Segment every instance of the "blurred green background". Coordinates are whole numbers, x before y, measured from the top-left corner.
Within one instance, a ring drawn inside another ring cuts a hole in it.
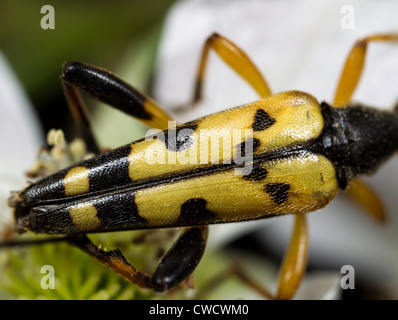
[[[135,0],[113,2],[109,1],[56,1],[22,0],[16,1],[4,0],[0,1],[0,49],[6,57],[27,93],[37,111],[46,133],[52,127],[66,129],[66,139],[71,140],[75,133],[68,133],[71,121],[63,95],[59,78],[63,63],[67,60],[75,60],[100,66],[113,71],[122,77],[126,76],[129,82],[146,92],[154,67],[156,45],[160,36],[162,24],[167,12],[175,0],[153,0],[149,1]],[[40,23],[44,15],[40,10],[45,5],[53,5],[55,12],[55,29],[42,30]],[[133,138],[122,138],[120,143],[110,139],[104,143],[113,147],[134,140]]]

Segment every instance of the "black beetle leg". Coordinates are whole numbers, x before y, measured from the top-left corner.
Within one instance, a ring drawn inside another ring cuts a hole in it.
[[[175,243],[162,259],[152,277],[139,271],[132,266],[118,249],[106,252],[100,249],[92,243],[86,235],[72,236],[67,239],[69,243],[79,248],[97,260],[117,273],[130,282],[144,288],[150,288],[158,292],[166,291],[177,285],[190,276],[200,261],[205,249],[207,238],[208,226],[203,226],[199,227],[191,227],[184,230]]]
[[[95,98],[141,121],[149,126],[154,128],[165,129],[172,118],[150,98],[131,86],[115,75],[104,69],[90,65],[77,62],[73,62],[67,61],[63,68],[62,80],[66,89],[67,100],[72,100],[72,113],[76,112],[74,105],[78,106],[78,110],[82,103],[76,104],[79,98],[75,99],[76,93],[71,87],[80,89]],[[86,124],[83,116],[82,121],[78,119],[78,123]],[[78,111],[77,115],[85,113]]]

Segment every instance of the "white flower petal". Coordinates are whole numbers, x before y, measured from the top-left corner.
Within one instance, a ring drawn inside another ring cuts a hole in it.
[[[1,151],[0,164],[0,226],[11,217],[6,214],[10,211],[7,205],[7,200],[11,190],[16,190],[20,189],[25,185],[26,179],[23,174],[33,163],[39,148],[43,143],[43,137],[38,120],[26,96],[17,80],[11,71],[4,57],[0,51],[0,149]]]
[[[295,297],[296,300],[306,299],[307,300],[336,300],[341,298],[342,291],[340,283],[341,281],[341,274],[334,272],[319,272],[315,273],[310,273],[306,275]]]

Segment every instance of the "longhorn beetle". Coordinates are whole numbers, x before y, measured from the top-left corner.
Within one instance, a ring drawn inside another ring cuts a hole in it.
[[[384,210],[377,196],[356,176],[371,173],[398,149],[398,110],[383,111],[357,104],[350,104],[350,98],[356,87],[362,71],[368,44],[372,42],[398,42],[398,34],[381,34],[370,36],[356,42],[348,56],[337,89],[333,105],[318,101],[309,94],[297,91],[289,91],[272,95],[266,81],[245,53],[225,37],[214,33],[205,42],[196,79],[194,103],[200,100],[209,50],[213,50],[233,69],[254,88],[261,97],[259,101],[214,114],[177,126],[166,129],[172,118],[152,100],[104,69],[77,62],[68,62],[63,66],[62,81],[68,104],[91,150],[99,154],[95,157],[80,162],[31,184],[21,191],[12,193],[8,203],[14,210],[16,231],[66,235],[62,239],[79,248],[136,285],[164,292],[185,280],[197,266],[205,249],[209,224],[251,220],[295,213],[295,223],[291,241],[281,268],[277,293],[271,297],[287,299],[293,296],[304,272],[308,248],[307,228],[304,214],[326,206],[336,195],[339,189],[348,189],[350,194],[376,217],[383,219]],[[170,228],[183,227],[183,232],[162,259],[153,275],[144,274],[133,267],[118,249],[106,252],[95,246],[86,235],[90,233],[157,228]],[[165,129],[141,140],[101,154],[93,136],[79,89],[108,104],[140,120],[151,127]],[[225,138],[225,132],[241,132],[240,138],[229,145],[223,146],[222,153],[215,163],[212,154],[204,156],[194,152],[203,140]],[[177,160],[153,164],[148,163],[147,153]],[[193,151],[195,161],[184,161],[178,156]],[[235,161],[243,157],[247,163]],[[251,135],[242,134],[247,129]]]

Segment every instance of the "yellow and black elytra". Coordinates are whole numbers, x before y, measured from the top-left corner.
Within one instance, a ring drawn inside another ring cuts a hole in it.
[[[15,209],[16,231],[66,235],[65,240],[83,250],[133,283],[159,291],[165,291],[180,283],[191,274],[199,262],[205,249],[209,224],[245,221],[287,214],[297,214],[292,240],[282,266],[277,295],[264,294],[276,298],[292,298],[305,269],[308,246],[308,237],[304,214],[325,207],[336,195],[339,188],[344,189],[352,183],[355,187],[349,188],[350,194],[376,216],[383,217],[383,210],[378,199],[356,176],[371,173],[398,149],[398,111],[383,111],[349,103],[361,73],[368,43],[375,41],[398,41],[398,34],[372,36],[362,39],[355,44],[345,65],[333,105],[318,102],[314,97],[304,92],[290,91],[272,95],[266,82],[249,58],[234,44],[218,34],[212,34],[205,43],[196,81],[194,103],[200,99],[208,53],[211,48],[259,93],[261,100],[201,118],[182,125],[166,129],[172,118],[153,101],[106,70],[76,62],[68,62],[64,65],[62,78],[67,101],[90,149],[98,153],[99,149],[92,134],[83,102],[79,95],[78,88],[108,104],[135,117],[151,127],[165,129],[140,140],[75,164],[43,179],[12,195],[8,203]],[[152,276],[142,273],[129,264],[118,249],[106,252],[99,249],[86,237],[88,233],[171,227],[186,227],[175,244],[163,258]],[[231,141],[213,148],[214,141]],[[233,131],[235,139],[227,140]]]
[[[31,230],[37,232],[69,234],[166,227],[177,227],[257,219],[273,215],[289,213],[289,208],[294,208],[296,213],[305,213],[323,207],[335,195],[337,188],[333,164],[316,149],[322,147],[308,141],[328,140],[329,130],[323,130],[322,108],[312,96],[300,92],[286,92],[240,107],[208,116],[164,132],[164,139],[142,140],[116,149],[92,159],[81,162],[58,172],[28,187],[17,195],[18,202],[24,204],[21,210],[28,209],[31,214],[21,214],[17,222],[17,231]],[[224,158],[221,163],[200,163],[200,149],[195,151],[196,158],[190,163],[168,163],[152,165],[147,163],[146,153],[153,148],[160,154],[176,153],[199,147],[205,133],[211,132],[212,140],[218,134],[238,129],[242,130],[253,129],[253,136],[246,140],[244,135],[236,145],[222,149]],[[234,158],[246,149],[251,144],[253,151],[253,168],[245,174],[237,175],[234,169],[241,166],[233,161],[224,161],[230,156]],[[234,187],[227,193],[234,198],[235,203],[225,198],[225,188],[230,184]],[[300,163],[300,170],[290,170],[295,163]],[[310,189],[302,181],[312,179]],[[290,132],[299,130],[300,134],[293,137]],[[282,172],[286,178],[279,178]]]

